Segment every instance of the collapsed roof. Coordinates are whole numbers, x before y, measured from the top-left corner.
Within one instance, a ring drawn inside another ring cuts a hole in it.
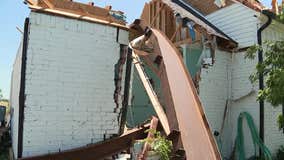
[[[107,6],[104,8],[94,6],[94,3],[83,4],[83,3],[74,2],[71,0],[25,0],[29,7],[32,11],[53,14],[70,18],[78,19],[86,21],[98,23],[127,29],[125,19],[124,13],[120,11],[111,10],[111,6]]]

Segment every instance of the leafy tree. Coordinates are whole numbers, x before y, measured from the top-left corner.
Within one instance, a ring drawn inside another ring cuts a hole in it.
[[[256,72],[251,75],[250,78],[251,82],[254,83],[258,80],[258,75],[263,74],[265,78],[265,87],[263,90],[259,90],[258,96],[258,100],[262,99],[265,100],[270,103],[274,106],[276,107],[281,105],[284,106],[284,41],[276,41],[272,42],[265,42],[263,46],[263,47],[255,45],[255,46],[250,47],[247,51],[246,59],[247,58],[254,59],[258,50],[262,50],[264,54],[264,59],[263,63],[258,63],[256,66]],[[284,120],[283,115],[278,116],[278,121],[279,127],[280,129],[284,129]]]
[[[280,11],[280,14],[276,15],[276,20],[282,23],[284,23],[284,6],[283,4],[281,8],[283,9]]]

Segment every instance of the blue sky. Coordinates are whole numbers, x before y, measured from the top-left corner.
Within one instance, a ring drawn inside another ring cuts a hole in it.
[[[21,32],[17,31],[16,26],[23,29],[24,20],[29,15],[29,10],[27,6],[23,4],[22,0],[0,0],[0,17],[1,21],[0,26],[0,88],[3,92],[4,98],[9,98],[10,90],[10,85],[12,68],[17,50],[21,39]],[[95,5],[101,6],[112,5],[114,10],[120,10],[125,12],[127,17],[127,22],[132,22],[135,18],[139,18],[143,8],[144,4],[147,0],[95,0]],[[266,6],[270,6],[271,0],[261,0]],[[92,0],[74,0],[77,1],[83,2],[85,3]]]

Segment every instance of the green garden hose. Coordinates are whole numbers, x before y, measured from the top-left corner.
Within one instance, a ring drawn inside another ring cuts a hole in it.
[[[249,113],[245,112],[241,112],[238,118],[238,125],[236,141],[235,142],[237,155],[239,160],[245,160],[245,151],[244,144],[243,125],[243,119],[245,118],[249,127],[253,141],[254,145],[255,153],[256,155],[256,148],[258,145],[263,153],[264,157],[265,160],[272,160],[272,156],[270,151],[269,150],[262,141],[259,136],[252,117]]]

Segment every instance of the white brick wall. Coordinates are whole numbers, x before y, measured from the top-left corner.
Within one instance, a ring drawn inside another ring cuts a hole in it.
[[[12,142],[12,146],[14,153],[15,158],[17,156],[18,148],[18,126],[19,108],[19,93],[20,89],[21,73],[21,68],[22,62],[21,64],[22,56],[22,50],[23,44],[21,43],[17,53],[15,61],[13,66],[11,88],[10,100],[11,110],[11,130]]]
[[[279,149],[281,145],[284,145],[284,136],[283,132],[278,129],[277,121],[277,117],[282,113],[282,107],[278,107],[276,108],[272,107],[269,103],[265,103],[265,117],[264,122],[265,130],[264,135],[265,143],[274,154],[278,151],[276,150]],[[284,38],[284,25],[276,22],[274,21],[263,33],[263,37],[264,41],[267,40],[283,40]]]
[[[257,128],[259,128],[259,104],[256,100],[258,88],[258,84],[252,85],[249,80],[249,76],[253,71],[257,63],[257,59],[253,60],[244,60],[244,53],[234,53],[231,61],[232,73],[232,77],[231,84],[232,82],[231,100],[241,99],[237,101],[232,101],[230,109],[230,118],[231,131],[227,134],[231,134],[231,140],[227,141],[226,145],[231,144],[226,148],[231,149],[237,132],[237,119],[240,113],[245,111],[250,113],[252,115]],[[256,43],[256,36],[257,28],[267,20],[254,11],[240,4],[235,4],[231,6],[218,11],[207,16],[210,21],[239,43],[239,48],[247,47]],[[273,108],[269,103],[265,103],[265,118],[264,123],[265,131],[264,135],[265,143],[274,155],[281,144],[282,146],[284,143],[284,134],[280,131],[279,131],[276,123],[276,119],[279,114],[281,114],[281,107],[277,108]],[[218,117],[219,111],[215,113],[215,108],[219,109],[215,105],[219,103],[217,99],[214,101],[207,98],[211,96],[216,96],[216,93],[212,92],[210,87],[214,90],[216,88],[208,85],[213,82],[209,81],[217,81],[217,77],[211,76],[211,74],[225,71],[219,68],[219,71],[213,70],[209,71],[212,73],[205,75],[203,72],[203,81],[200,86],[204,85],[204,93],[200,92],[202,101],[205,106],[205,111],[214,113],[206,113],[210,124],[213,129],[216,129],[216,126],[220,125],[219,121],[220,117]],[[263,41],[270,40],[278,40],[284,38],[284,26],[276,22],[273,22],[263,33]],[[254,149],[246,121],[244,121],[245,148],[247,157],[254,155]],[[251,94],[249,94],[252,90],[256,90]],[[208,81],[210,83],[208,84],[204,82]],[[220,93],[218,91],[217,97]]]
[[[216,50],[216,61],[214,65],[208,69],[202,69],[201,74],[201,80],[199,84],[200,94],[200,98],[204,108],[207,119],[211,128],[212,133],[216,131],[220,132],[221,126],[223,119],[223,115],[226,105],[226,101],[229,97],[230,93],[230,88],[231,68],[230,64],[231,60],[231,54],[227,52],[219,51],[221,50]],[[230,134],[227,134],[228,130],[224,130],[224,134],[229,136],[224,136],[222,140],[224,143],[222,149],[225,156],[229,155],[230,150],[230,146],[232,143],[230,136]]]
[[[259,128],[259,104],[256,100],[256,97],[258,88],[258,84],[252,85],[249,79],[250,74],[253,73],[257,59],[253,60],[249,60],[244,58],[245,52],[235,53],[234,52],[232,60],[232,102],[231,110],[232,136],[232,140],[235,140],[237,133],[237,120],[241,112],[248,112],[252,116],[257,129]],[[243,122],[243,131],[245,147],[246,157],[247,158],[254,155],[254,149],[253,142],[251,137],[251,133],[247,125],[247,121],[245,119]],[[252,94],[249,93],[252,92]]]
[[[119,58],[120,47],[116,40],[117,28],[93,23],[36,13],[32,12],[30,16],[30,30],[28,50],[27,55],[25,116],[24,124],[23,147],[23,157],[31,156],[79,147],[103,140],[105,133],[107,138],[113,134],[117,134],[119,126],[118,117],[118,112],[114,113],[115,104],[113,98],[113,94],[115,89],[114,82],[114,66],[117,62]],[[120,31],[120,36],[128,38],[128,32]],[[123,37],[118,39],[123,43],[128,43]]]
[[[228,99],[229,76],[228,75],[230,70],[229,69],[230,65],[229,67],[230,58],[231,54],[223,51],[216,50],[216,60],[215,64],[207,69],[203,68],[201,72],[201,80],[199,84],[200,88],[200,95],[201,101],[203,105],[212,131],[217,130],[218,132],[221,126],[222,118],[227,98]]]

